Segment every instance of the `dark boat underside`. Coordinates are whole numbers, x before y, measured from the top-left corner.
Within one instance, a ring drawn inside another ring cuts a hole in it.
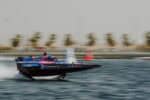
[[[22,74],[27,77],[32,79],[32,77],[37,76],[48,76],[59,75],[63,78],[65,77],[66,73],[70,73],[80,71],[91,69],[95,68],[100,67],[100,65],[92,64],[39,64],[33,67],[32,64],[28,63],[17,63],[17,67],[21,74]]]

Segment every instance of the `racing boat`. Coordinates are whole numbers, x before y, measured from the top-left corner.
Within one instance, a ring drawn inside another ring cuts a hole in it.
[[[32,57],[18,57],[16,60],[17,68],[21,74],[28,78],[33,79],[35,78],[33,77],[40,77],[51,76],[58,75],[58,78],[63,78],[65,77],[67,73],[78,72],[78,71],[82,71],[86,70],[100,67],[100,65],[96,64],[87,64],[82,62],[82,63],[77,62],[75,58],[74,53],[72,50],[69,50],[67,53],[66,57],[67,58],[62,61],[54,59],[52,60],[43,61],[42,62],[41,57],[37,57],[33,59]]]

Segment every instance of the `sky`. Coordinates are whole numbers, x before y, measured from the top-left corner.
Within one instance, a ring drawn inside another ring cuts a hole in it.
[[[112,32],[115,36],[115,38],[119,41],[122,33],[129,33],[132,39],[140,43],[144,40],[142,38],[145,32],[150,31],[150,12],[149,14],[150,5],[149,7],[150,1],[148,0],[0,0],[0,36],[1,34],[0,40],[0,44],[8,44],[10,38],[12,38],[15,34],[19,33],[23,35],[25,40],[30,37],[33,32],[42,32],[43,40],[41,41],[46,41],[48,34],[54,32],[58,34],[59,42],[61,41],[65,33],[72,33],[76,40],[82,42],[86,40],[85,35],[90,32],[95,32],[100,43],[104,43],[104,35],[109,32]]]

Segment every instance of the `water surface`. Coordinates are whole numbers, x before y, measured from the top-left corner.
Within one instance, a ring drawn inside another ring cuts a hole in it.
[[[7,99],[14,100],[149,100],[150,96],[150,61],[138,60],[118,59],[114,59],[108,60],[106,59],[102,59],[94,62],[92,63],[97,63],[102,65],[103,67],[96,69],[80,72],[69,74],[68,75],[65,80],[58,81],[52,80],[46,80],[40,81],[42,80],[32,81],[18,78],[16,75],[17,72],[15,63],[12,61],[7,60],[3,61],[0,61],[0,99],[3,100],[9,100]]]

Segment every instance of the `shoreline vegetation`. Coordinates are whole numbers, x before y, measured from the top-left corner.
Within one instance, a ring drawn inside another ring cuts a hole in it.
[[[95,59],[130,59],[140,57],[150,57],[150,52],[136,51],[131,51],[133,50],[127,51],[107,51],[97,50],[93,50],[92,53],[93,54]],[[6,51],[0,52],[0,56],[15,56],[13,57],[22,56],[33,56],[42,55],[43,53],[43,51],[21,51],[11,50],[13,51],[8,51],[10,52]],[[53,55],[51,56],[56,56],[57,58],[61,58],[61,59],[65,57],[65,51],[66,53],[65,49],[58,50],[57,48],[56,50],[54,49],[50,50],[47,50],[48,54]],[[84,50],[75,49],[75,54],[78,59],[82,59],[86,54],[86,51]]]
[[[104,52],[96,53],[98,52],[93,52],[94,58],[95,59],[131,59],[141,57],[150,57],[150,52],[115,52],[117,53],[111,52]],[[3,53],[0,53],[0,56],[10,56],[14,57],[21,56],[33,56],[42,55],[42,52],[20,52],[22,53],[18,52],[12,52],[6,53],[7,52]],[[65,52],[49,52],[47,53],[53,56],[57,56],[55,57],[62,59],[65,57]],[[83,59],[83,58],[85,55],[85,53],[83,52],[77,52],[75,53],[77,58],[79,59]]]
[[[49,35],[44,45],[41,46],[40,42],[42,38],[42,33],[40,32],[36,32],[30,35],[32,36],[27,40],[25,42],[24,39],[22,35],[21,34],[17,34],[13,37],[10,40],[10,45],[7,46],[5,45],[0,44],[0,55],[5,56],[17,56],[34,55],[38,55],[42,54],[43,51],[46,51],[55,56],[59,58],[60,58],[64,57],[66,48],[74,48],[77,56],[77,58],[82,58],[88,50],[92,51],[96,59],[97,58],[130,58],[137,57],[150,56],[150,32],[146,32],[144,36],[143,44],[138,44],[138,41],[136,44],[136,40],[132,40],[127,33],[122,34],[121,39],[122,40],[118,42],[115,38],[112,33],[107,33],[104,38],[105,42],[105,43],[100,45],[98,42],[98,38],[96,33],[88,33],[86,37],[87,39],[84,44],[79,41],[74,41],[77,39],[74,39],[72,34],[64,34],[64,38],[61,44],[62,45],[57,45],[58,38],[58,34],[53,33],[49,34]],[[141,39],[143,38],[142,36]],[[27,44],[22,44],[25,43]]]

